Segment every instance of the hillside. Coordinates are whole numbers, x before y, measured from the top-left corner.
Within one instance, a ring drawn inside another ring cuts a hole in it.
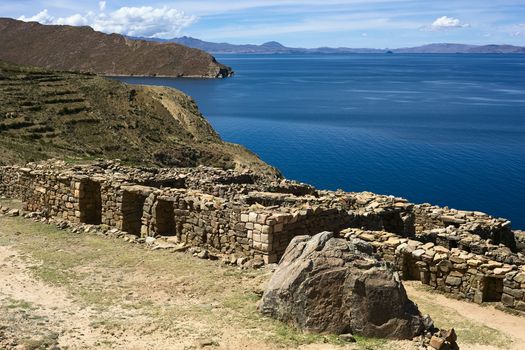
[[[95,31],[89,27],[78,27],[55,25],[44,25],[34,22],[26,22],[5,18],[0,18],[0,59],[11,62],[24,65],[30,65],[60,70],[90,72],[106,75],[121,75],[187,77],[201,77],[216,78],[232,76],[232,69],[217,62],[214,57],[205,52],[173,43],[161,43],[133,40],[117,34],[110,35]]]
[[[463,53],[474,54],[497,53],[525,53],[525,47],[521,47],[509,45],[471,45],[459,44],[439,43],[413,47],[393,49],[359,48],[338,47],[300,48],[287,47],[275,41],[257,45],[250,44],[238,45],[226,43],[219,43],[209,42],[194,38],[185,36],[183,37],[170,39],[142,38],[145,40],[157,42],[171,42],[202,50],[214,54],[220,53],[225,54],[274,54],[278,53],[285,54],[298,54],[319,53],[324,54],[359,53],[384,53],[388,51],[395,53]]]
[[[174,89],[159,87],[133,86],[94,75],[51,71],[39,68],[24,67],[0,61],[0,151],[0,164],[19,163],[53,157],[62,158],[117,158],[132,164],[148,166],[187,166],[206,165],[239,169],[248,168],[274,175],[278,172],[263,162],[256,156],[241,146],[223,142],[199,111],[193,99]]]

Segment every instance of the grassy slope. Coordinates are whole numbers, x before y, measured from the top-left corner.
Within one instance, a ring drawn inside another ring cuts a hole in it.
[[[63,158],[118,158],[126,162],[137,165],[182,166],[208,165],[226,168],[241,168],[246,167],[272,174],[277,172],[264,163],[253,154],[240,146],[223,142],[201,114],[193,100],[175,89],[157,87],[133,86],[93,75],[49,71],[38,68],[23,67],[0,61],[0,162],[24,162],[52,157]]]

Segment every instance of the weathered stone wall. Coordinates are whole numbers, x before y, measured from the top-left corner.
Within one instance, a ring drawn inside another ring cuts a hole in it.
[[[249,173],[241,173],[201,167],[193,169],[140,169],[124,167],[115,162],[100,162],[92,164],[69,166],[62,162],[42,162],[22,167],[0,167],[0,195],[22,199],[27,210],[74,223],[81,223],[116,229],[138,237],[157,236],[168,236],[187,245],[206,248],[220,253],[248,257],[259,257],[267,263],[277,262],[292,239],[299,235],[314,235],[322,231],[330,231],[336,234],[356,236],[371,242],[382,257],[396,266],[405,278],[417,279],[447,293],[478,302],[497,300],[517,309],[524,310],[524,298],[525,234],[511,231],[510,221],[491,217],[483,213],[442,208],[425,204],[415,205],[402,198],[378,195],[368,192],[352,193],[316,190],[310,186],[285,180],[278,182]]]
[[[27,169],[16,167],[12,167],[4,166],[0,168],[0,193],[6,197],[15,198],[22,198],[27,190],[25,186],[27,182],[25,179],[26,172],[30,172],[32,169]]]
[[[502,243],[510,248],[514,251],[516,250],[516,243],[513,232],[511,230],[511,222],[505,219],[491,217],[485,213],[473,211],[465,211],[435,206],[428,204],[423,204],[419,205],[414,205],[413,211],[415,220],[415,232],[422,232],[438,228],[456,227],[457,237],[462,233],[466,233],[476,235],[485,240],[490,240],[496,244]],[[450,240],[454,240],[453,236]]]
[[[153,236],[160,234],[176,236],[180,242],[195,246],[204,246],[225,254],[236,253],[247,256],[253,256],[257,253],[253,247],[253,242],[249,240],[245,224],[241,222],[241,208],[235,204],[218,197],[191,190],[173,190],[167,191],[155,190],[146,198],[142,220],[142,226],[141,235],[146,236]],[[167,216],[168,212],[172,216]]]
[[[393,264],[405,280],[418,280],[436,289],[476,303],[501,301],[504,305],[525,312],[525,264],[509,264],[491,259],[485,256],[472,253],[456,248],[449,249],[431,242],[426,243],[401,237],[395,234],[379,231],[365,231],[357,229],[348,229],[341,232],[347,239],[358,238],[371,243],[374,247],[376,252],[385,260]]]

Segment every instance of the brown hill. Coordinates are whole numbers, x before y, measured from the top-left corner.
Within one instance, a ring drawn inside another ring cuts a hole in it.
[[[224,142],[201,114],[193,100],[179,91],[170,88],[129,85],[91,74],[49,71],[41,68],[26,67],[0,61],[0,164],[17,163],[50,158],[61,158],[86,159],[95,158],[120,159],[131,164],[147,166],[188,166],[207,165],[225,168],[250,169],[275,176],[279,172],[262,161],[258,157],[241,146]]]
[[[25,22],[7,18],[0,18],[0,59],[11,62],[24,65],[30,65],[60,70],[89,72],[107,75],[166,76],[203,77],[214,78],[231,76],[232,72],[230,68],[217,62],[214,57],[203,51],[186,47],[175,43],[158,43],[139,40],[132,40],[118,34],[110,35],[95,31],[89,27],[78,27],[58,25],[44,25],[34,22]]]

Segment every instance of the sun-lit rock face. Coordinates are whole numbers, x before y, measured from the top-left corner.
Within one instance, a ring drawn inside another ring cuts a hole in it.
[[[302,329],[319,332],[342,333],[350,332],[372,337],[383,337],[401,339],[410,339],[423,333],[428,322],[419,312],[416,305],[409,300],[397,274],[372,255],[372,246],[360,240],[348,241],[335,237],[329,232],[323,232],[313,236],[299,236],[293,239],[281,260],[264,293],[260,308],[263,313],[280,320],[291,323]]]

